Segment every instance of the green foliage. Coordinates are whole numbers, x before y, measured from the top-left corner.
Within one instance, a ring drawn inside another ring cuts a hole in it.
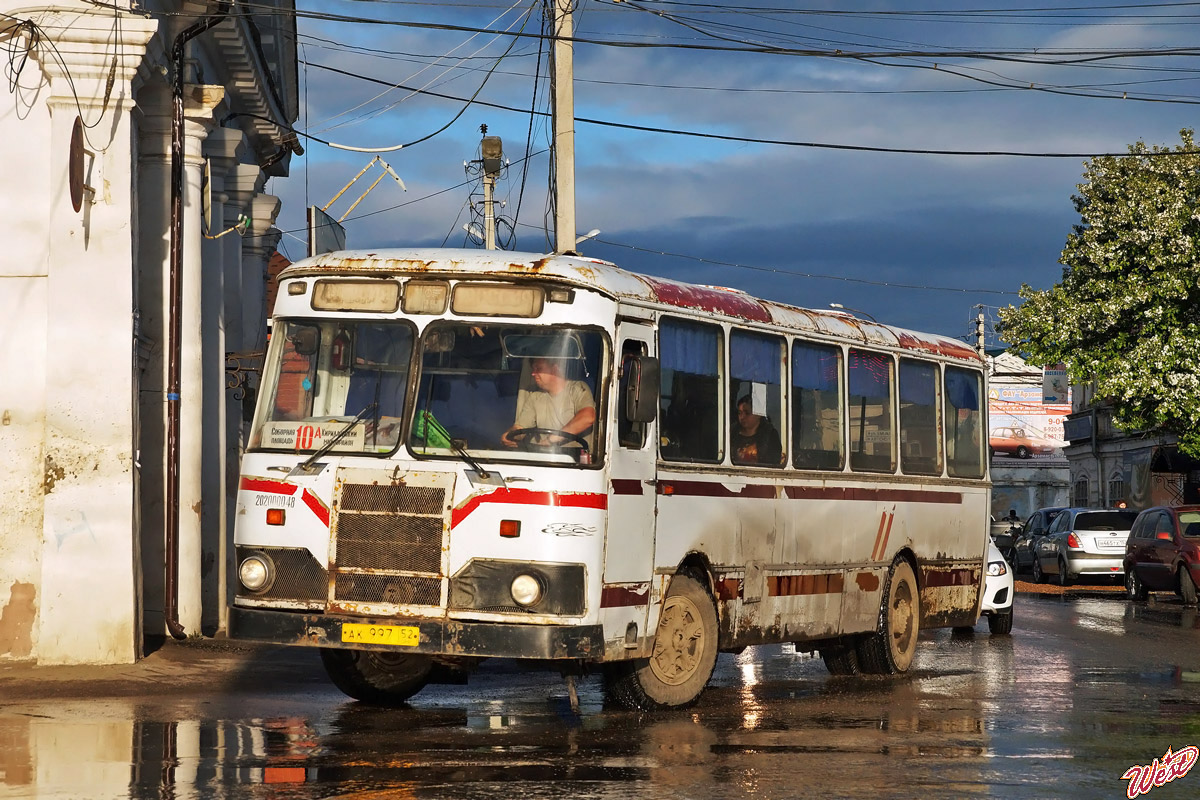
[[[1022,305],[1000,310],[1000,329],[1005,340],[1035,366],[1066,363],[1073,383],[1096,382],[1098,396],[1112,400],[1115,421],[1129,429],[1171,431],[1179,436],[1181,451],[1200,458],[1200,149],[1193,142],[1193,131],[1183,130],[1179,147],[1148,147],[1140,141],[1129,147],[1130,157],[1097,157],[1087,164],[1078,195],[1072,198],[1081,220],[1070,233],[1059,260],[1064,266],[1062,281],[1045,291],[1021,287]]]

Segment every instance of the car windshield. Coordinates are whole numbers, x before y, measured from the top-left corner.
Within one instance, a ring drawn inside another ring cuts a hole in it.
[[[599,379],[607,359],[606,338],[593,330],[447,321],[433,323],[425,333],[414,420],[408,444],[414,453],[421,456],[456,457],[457,448],[466,449],[473,457],[567,464],[599,464],[598,443],[602,442]]]
[[[250,448],[310,452],[326,447],[332,452],[385,453],[393,451],[401,439],[401,424],[412,355],[413,336],[411,326],[397,322],[314,320],[281,320],[275,323],[263,378],[264,402],[260,402],[250,441]]]
[[[1096,511],[1092,512],[1082,512],[1077,515],[1074,527],[1078,530],[1114,531],[1128,531],[1137,516],[1136,512],[1124,511]]]
[[[1200,512],[1180,512],[1178,515],[1180,530],[1184,536],[1191,538],[1200,537]]]

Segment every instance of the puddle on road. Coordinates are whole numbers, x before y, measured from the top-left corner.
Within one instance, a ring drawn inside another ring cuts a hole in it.
[[[571,714],[562,684],[525,675],[483,675],[469,687],[446,687],[421,696],[410,709],[377,709],[345,701],[335,694],[306,700],[271,699],[272,715],[234,700],[196,704],[127,700],[79,701],[0,706],[0,798],[149,798],[169,800],[248,797],[295,800],[440,797],[619,798],[649,794],[666,797],[921,796],[928,800],[971,797],[1122,796],[1122,770],[1160,757],[1168,745],[1200,744],[1200,672],[1189,666],[1105,665],[1103,653],[1046,649],[1046,639],[945,633],[929,637],[910,675],[900,678],[830,678],[818,660],[786,648],[762,648],[723,658],[710,689],[696,709],[652,716],[605,708],[598,680],[581,684],[582,715]],[[1188,796],[1178,785],[1156,789],[1151,799]]]

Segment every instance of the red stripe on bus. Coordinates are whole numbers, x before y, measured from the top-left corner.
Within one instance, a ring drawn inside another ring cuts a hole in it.
[[[694,481],[670,481],[658,481],[657,489],[658,493],[664,495],[716,497],[723,498],[736,498],[773,499],[777,497],[777,491],[776,486],[748,484],[735,491],[718,482]]]
[[[301,500],[318,518],[328,529],[330,523],[330,511],[325,505],[314,493],[307,489],[304,489]]]
[[[769,596],[794,596],[824,594],[841,594],[844,586],[844,577],[842,573],[821,573],[821,574],[769,576],[767,583]]]
[[[763,484],[747,484],[736,490],[731,489],[721,482],[705,481],[659,480],[657,486],[657,492],[662,495],[692,496],[730,498],[774,499],[781,492],[790,499],[811,499],[880,502],[910,502],[944,504],[961,504],[963,495],[959,492],[906,489],[879,489],[852,487],[789,486],[780,488],[773,485]]]
[[[978,583],[975,570],[967,568],[947,568],[927,567],[923,570],[924,576],[924,585],[929,588],[937,588],[953,586],[972,586]]]
[[[299,487],[285,482],[263,478],[245,477],[240,479],[239,488],[243,490],[274,494],[293,495]]]
[[[614,495],[632,495],[641,496],[643,493],[643,484],[641,480],[631,479],[615,479],[611,479],[612,491]]]
[[[880,559],[880,541],[883,536],[884,530],[886,524],[887,512],[882,512],[871,556],[872,561]]]
[[[648,604],[650,583],[603,585],[600,602],[600,608],[643,606]]]
[[[783,491],[791,499],[826,499],[830,500],[910,502],[948,504],[962,504],[962,494],[958,492],[950,492],[927,490],[895,489],[875,489],[855,487],[819,487],[789,486]]]
[[[452,510],[451,527],[455,527],[481,505],[491,503],[602,509],[607,509],[607,495],[596,493],[566,493],[501,488],[486,494],[477,494],[470,497],[460,506]]]

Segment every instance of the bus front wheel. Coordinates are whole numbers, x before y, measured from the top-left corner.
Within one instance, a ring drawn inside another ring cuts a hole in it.
[[[662,606],[651,657],[608,665],[605,674],[606,689],[610,698],[626,708],[648,710],[687,707],[696,702],[712,674],[715,665],[718,647],[717,615],[712,597],[695,578],[677,573],[672,579]]]
[[[876,632],[865,637],[859,642],[857,650],[859,666],[862,672],[868,674],[894,674],[906,672],[914,657],[918,639],[920,615],[920,601],[917,583],[912,567],[906,560],[899,558],[893,563],[885,588]]]
[[[350,697],[369,704],[385,706],[398,705],[415,695],[428,683],[433,664],[429,657],[415,654],[344,649],[322,648],[320,652],[323,664],[331,680],[337,688]]]

